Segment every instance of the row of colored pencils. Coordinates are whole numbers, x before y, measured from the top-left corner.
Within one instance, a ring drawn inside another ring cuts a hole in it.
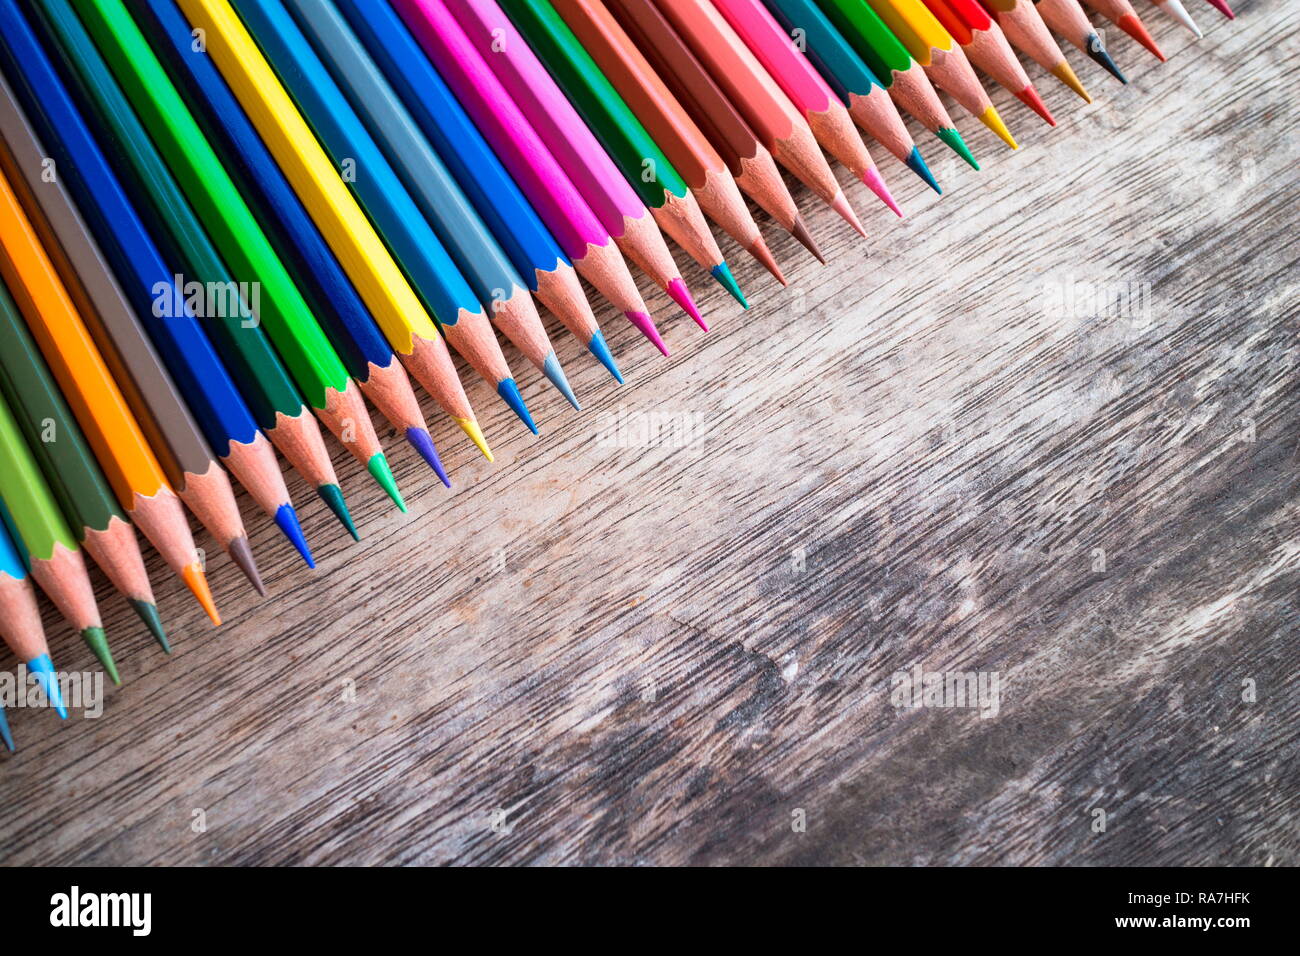
[[[315,566],[277,456],[312,486],[351,536],[358,536],[324,433],[341,443],[399,509],[406,509],[365,402],[406,438],[444,484],[450,485],[411,381],[420,384],[489,460],[493,457],[451,354],[456,353],[534,434],[538,431],[497,332],[575,408],[581,407],[540,316],[546,308],[620,384],[623,378],[581,279],[666,355],[669,351],[634,276],[640,271],[702,329],[708,329],[669,241],[746,308],[746,296],[712,229],[717,227],[783,285],[783,271],[757,224],[750,202],[823,260],[780,170],[785,170],[861,235],[867,231],[826,158],[842,162],[887,208],[902,216],[862,133],[937,192],[941,188],[903,118],[909,115],[974,168],[979,164],[935,90],[943,90],[1013,149],[1017,144],[975,73],[976,67],[1053,126],[1055,121],[1017,56],[1018,50],[1084,99],[1091,98],[1052,36],[1059,34],[1122,82],[1126,81],[1076,0],[129,0],[0,0],[0,633],[59,713],[65,711],[32,583],[81,635],[112,681],[119,680],[84,558],[99,567],[166,651],[170,646],[145,567],[138,530],[219,625],[188,509],[261,593],[265,593],[234,493],[240,484],[310,566]],[[1163,60],[1130,0],[1084,0]],[[1155,0],[1160,9],[1201,35],[1180,0]]]

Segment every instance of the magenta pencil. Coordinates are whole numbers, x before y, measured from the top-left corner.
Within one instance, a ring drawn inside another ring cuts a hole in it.
[[[613,160],[495,0],[445,0],[448,7],[517,106],[622,251],[661,287],[701,326],[705,325],[652,215]]]
[[[846,108],[816,68],[796,46],[793,39],[773,16],[761,0],[713,0],[714,4],[807,121],[818,142],[856,175],[897,215],[902,215],[878,171]]]
[[[474,46],[442,0],[393,0],[393,5],[478,128],[582,276],[616,306],[664,355],[668,353],[615,241]]]

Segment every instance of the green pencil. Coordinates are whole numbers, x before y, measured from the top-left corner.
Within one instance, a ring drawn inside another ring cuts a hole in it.
[[[34,458],[6,401],[0,397],[0,498],[18,543],[26,553],[32,576],[90,647],[114,683],[120,682],[101,622],[92,587],[77,541],[68,526]]]
[[[78,0],[75,7],[182,187],[196,213],[207,226],[230,271],[250,282],[248,301],[260,300],[261,310],[254,309],[302,394],[328,427],[404,511],[404,505],[361,395],[274,249],[121,0]]]
[[[77,539],[119,592],[123,593],[163,649],[170,652],[136,536],[45,363],[6,287],[0,282],[0,390],[62,514]]]
[[[499,0],[501,6],[528,42],[523,51],[512,49],[507,39],[505,56],[526,59],[528,45],[549,72],[618,168],[663,229],[745,307],[749,306],[704,219],[703,213],[685,181],[548,0]],[[460,20],[472,16],[503,29],[491,0],[459,0],[449,6]],[[583,177],[571,176],[581,189]]]

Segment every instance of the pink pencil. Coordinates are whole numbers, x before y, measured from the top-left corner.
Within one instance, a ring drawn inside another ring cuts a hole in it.
[[[654,218],[603,147],[495,0],[445,0],[446,5],[515,103],[625,255],[635,263],[702,327],[707,329]]]
[[[848,111],[814,66],[795,45],[792,38],[772,15],[761,0],[714,0],[714,4],[806,119],[818,142],[856,175],[897,215],[902,215],[874,164],[866,146],[859,134]]]
[[[490,145],[582,276],[616,306],[665,355],[669,354],[609,230],[601,223],[441,0],[393,0],[393,5]]]

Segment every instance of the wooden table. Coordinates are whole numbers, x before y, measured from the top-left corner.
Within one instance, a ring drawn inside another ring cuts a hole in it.
[[[859,242],[807,193],[797,196],[831,262],[822,269],[787,236],[764,226],[792,283],[782,292],[733,246],[732,261],[755,306],[744,316],[694,266],[686,273],[715,329],[705,336],[660,295],[650,300],[675,354],[663,361],[616,315],[600,316],[630,382],[620,389],[563,333],[556,345],[587,411],[577,415],[511,352],[544,436],[530,439],[480,382],[465,378],[499,459],[489,466],[430,404],[426,408],[456,487],[447,493],[393,434],[385,438],[412,514],[397,515],[342,453],[337,461],[365,540],[351,545],[300,480],[291,485],[321,568],[309,574],[245,499],[245,513],[272,596],[258,601],[222,554],[210,566],[226,625],[215,631],[155,559],[151,571],[177,649],[167,660],[101,578],[99,594],[124,679],[98,720],[10,710],[20,752],[0,758],[0,860],[6,863],[1176,864],[1300,862],[1297,724],[1298,389],[1297,384],[1297,21],[1282,0],[1236,0],[1237,22],[1190,2],[1207,37],[1198,43],[1154,9],[1140,9],[1171,61],[1162,66],[1113,28],[1106,39],[1133,83],[1124,89],[1071,49],[1067,54],[1097,100],[1088,107],[1034,66],[1029,70],[1061,125],[1051,131],[1000,89],[993,97],[1024,147],[1012,154],[954,105],[954,115],[986,168],[978,174],[914,130],[948,194],[938,198],[878,148],[875,155],[909,218],[897,221],[838,170],[873,238]],[[997,707],[898,707],[895,675],[929,672],[998,681]],[[89,668],[90,655],[52,614],[46,619],[59,667]]]

